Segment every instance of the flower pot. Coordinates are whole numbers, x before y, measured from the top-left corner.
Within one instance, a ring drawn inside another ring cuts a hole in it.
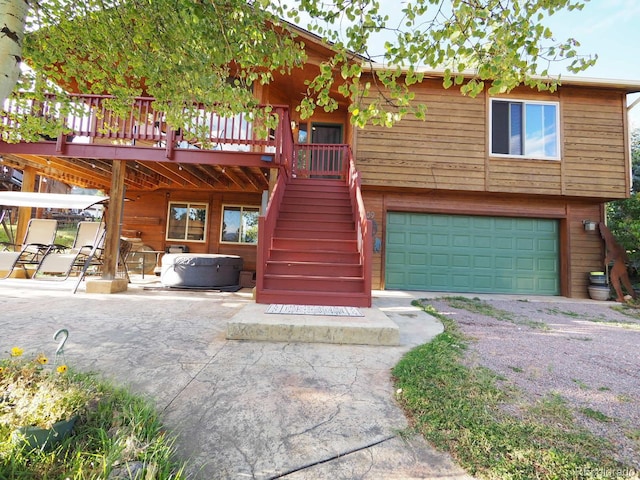
[[[605,273],[603,272],[590,272],[589,276],[589,280],[591,285],[607,285],[607,277]]]
[[[13,431],[11,438],[12,442],[23,447],[28,450],[48,450],[53,448],[69,436],[73,428],[78,417],[74,416],[68,420],[64,420],[53,424],[51,428],[43,428],[31,426],[21,427]]]
[[[589,285],[588,288],[589,295],[591,299],[603,301],[609,300],[610,296],[610,289],[608,285],[603,286],[599,285]]]

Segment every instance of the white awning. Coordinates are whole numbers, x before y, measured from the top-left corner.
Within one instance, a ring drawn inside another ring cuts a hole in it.
[[[41,208],[72,209],[84,210],[94,205],[107,201],[109,197],[90,195],[59,194],[53,193],[38,193],[14,191],[0,191],[0,206],[36,207]]]

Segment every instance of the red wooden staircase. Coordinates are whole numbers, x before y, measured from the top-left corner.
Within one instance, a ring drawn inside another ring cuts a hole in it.
[[[343,180],[303,178],[291,178],[284,189],[269,249],[266,254],[261,287],[257,292],[257,302],[268,303],[370,307],[371,301],[370,282],[366,279],[364,260],[367,256],[362,254],[363,242],[359,241],[358,219],[348,184]]]

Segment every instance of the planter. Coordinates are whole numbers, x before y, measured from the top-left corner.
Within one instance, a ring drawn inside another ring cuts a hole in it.
[[[12,442],[21,446],[29,450],[49,450],[56,446],[69,436],[73,428],[78,417],[75,416],[70,419],[55,423],[52,427],[47,429],[33,426],[20,427],[13,432],[11,438]]]
[[[605,273],[603,272],[590,272],[589,277],[590,284],[595,285],[607,285],[607,277]]]
[[[603,286],[599,285],[589,285],[588,288],[589,295],[591,299],[603,301],[609,300],[610,296],[610,289],[608,285]]]

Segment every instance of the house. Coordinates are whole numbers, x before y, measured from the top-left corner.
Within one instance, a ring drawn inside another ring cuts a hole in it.
[[[436,73],[415,87],[416,98],[429,106],[427,121],[404,120],[391,129],[369,127],[355,134],[354,149],[357,167],[362,176],[363,194],[368,216],[376,221],[379,247],[373,257],[373,288],[460,292],[513,293],[587,298],[588,271],[603,270],[603,242],[595,230],[588,230],[590,223],[605,220],[605,202],[628,197],[630,190],[630,167],[626,94],[640,90],[640,82],[622,82],[581,78],[564,79],[556,92],[540,92],[521,87],[506,95],[491,96],[486,93],[476,98],[461,96],[455,89],[443,90],[441,77]]]
[[[556,92],[540,92],[521,87],[506,95],[469,97],[442,86],[442,72],[427,71],[423,82],[412,86],[417,100],[428,104],[427,121],[405,118],[392,128],[370,126],[359,131],[350,125],[346,99],[334,113],[317,112],[312,119],[302,120],[294,112],[306,79],[314,77],[319,61],[331,53],[312,35],[305,36],[310,63],[290,76],[277,76],[272,84],[253,91],[262,104],[273,105],[280,124],[269,136],[257,138],[257,126],[241,114],[227,119],[202,110],[193,120],[209,127],[212,146],[190,144],[188,133],[163,129],[163,115],[151,108],[151,98],[138,98],[129,117],[118,122],[118,129],[105,131],[99,125],[108,115],[95,115],[103,108],[100,96],[77,96],[86,107],[86,118],[69,119],[71,134],[33,144],[0,142],[4,165],[25,171],[24,185],[35,187],[35,178],[41,176],[107,192],[114,198],[125,196],[120,235],[155,253],[177,247],[193,253],[215,253],[242,256],[245,271],[256,272],[256,298],[257,302],[370,306],[372,289],[402,289],[470,293],[509,293],[587,298],[588,271],[603,270],[603,245],[598,233],[585,227],[605,218],[605,202],[628,197],[630,189],[630,162],[626,95],[640,90],[640,82],[566,78]]]

